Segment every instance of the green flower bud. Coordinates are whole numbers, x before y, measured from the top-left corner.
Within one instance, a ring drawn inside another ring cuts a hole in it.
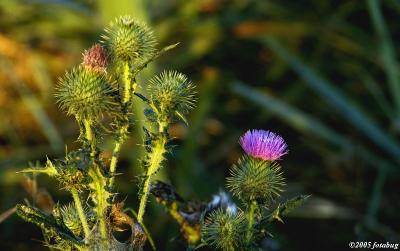
[[[280,165],[278,163],[255,158],[246,155],[240,158],[237,165],[233,165],[230,171],[231,177],[227,177],[227,186],[233,194],[245,203],[249,203],[252,201],[256,201],[260,203],[265,203],[272,200],[280,195],[283,190],[284,182]]]
[[[88,67],[79,66],[66,73],[66,74],[59,82],[56,95],[57,101],[61,109],[66,111],[68,115],[74,115],[78,121],[82,121],[84,119],[97,120],[105,112],[111,111],[114,104],[111,99],[110,95],[112,91],[105,73],[103,72],[93,71],[86,68]]]
[[[115,19],[105,30],[106,34],[102,36],[105,43],[111,52],[112,55],[116,61],[120,60],[124,62],[130,62],[136,64],[144,61],[154,55],[155,51],[156,40],[151,30],[143,23],[136,21],[129,16],[123,16]]]
[[[234,214],[219,209],[214,211],[204,220],[201,231],[203,240],[210,245],[222,250],[227,251],[241,250],[242,241],[245,231],[246,222],[244,217],[242,213]]]
[[[175,116],[182,117],[190,111],[195,105],[195,93],[196,95],[195,87],[189,79],[183,74],[173,71],[164,71],[164,72],[148,81],[148,92],[150,95],[150,101],[157,109],[157,113],[161,121],[165,121],[170,122]]]
[[[78,211],[76,209],[75,204],[71,203],[70,204],[62,206],[60,209],[62,218],[64,223],[68,228],[71,232],[72,232],[77,236],[79,236],[83,230],[80,218],[79,217]],[[90,213],[88,208],[84,208],[84,212],[86,216],[87,220],[93,218],[93,213]]]

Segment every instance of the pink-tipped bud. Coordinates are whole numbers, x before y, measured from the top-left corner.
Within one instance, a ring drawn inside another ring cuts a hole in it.
[[[105,72],[107,67],[108,61],[108,57],[107,50],[99,44],[97,43],[83,53],[83,60],[82,65],[86,68],[95,71],[101,72]]]

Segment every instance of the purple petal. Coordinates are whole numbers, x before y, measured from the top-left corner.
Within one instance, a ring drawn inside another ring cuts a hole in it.
[[[287,145],[282,137],[272,132],[263,130],[248,130],[240,139],[240,144],[245,152],[249,155],[256,158],[260,158],[264,160],[271,160],[271,161],[279,159],[282,156],[288,153]]]

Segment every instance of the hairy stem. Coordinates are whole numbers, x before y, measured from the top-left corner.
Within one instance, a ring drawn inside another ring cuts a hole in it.
[[[77,211],[82,225],[85,238],[86,239],[88,238],[89,234],[89,228],[82,204],[77,190],[73,188],[72,187],[71,192],[75,205]]]
[[[108,234],[106,221],[105,216],[105,211],[107,207],[107,202],[108,194],[106,190],[105,191],[106,182],[98,166],[94,165],[89,171],[89,174],[92,179],[91,188],[94,190],[95,196],[94,198],[96,206],[95,211],[97,215],[97,219],[99,220],[99,224],[100,232],[102,239],[103,247],[107,247]]]
[[[89,143],[91,148],[91,154],[92,162],[94,159],[95,154],[96,156],[96,142],[95,137],[92,130],[92,122],[88,119],[84,119],[83,124],[84,122],[85,131],[85,135],[86,139]]]
[[[103,175],[98,166],[95,159],[96,153],[96,140],[92,130],[92,122],[87,119],[84,120],[85,134],[86,138],[90,145],[91,149],[91,158],[92,162],[89,171],[89,175],[92,179],[92,188],[95,192],[96,204],[96,209],[97,217],[99,221],[100,231],[102,239],[102,243],[104,248],[108,247],[107,242],[108,238],[106,221],[105,218],[105,211],[106,207],[107,193],[105,189],[106,185]]]
[[[149,158],[148,163],[148,167],[144,184],[142,190],[142,195],[140,199],[140,203],[138,213],[138,221],[140,224],[143,222],[143,218],[145,211],[148,198],[150,191],[150,187],[152,176],[156,173],[163,161],[165,152],[166,152],[165,145],[167,141],[166,136],[162,133],[160,133],[159,139],[155,140],[154,145]]]
[[[130,69],[129,63],[125,63],[123,72],[124,88],[122,103],[122,111],[125,117],[125,121],[120,127],[118,133],[118,137],[115,143],[109,169],[111,177],[109,185],[112,190],[114,185],[115,180],[114,175],[116,170],[118,159],[122,144],[124,143],[128,130],[129,125],[128,112],[129,105],[131,101],[132,97],[136,90],[137,84],[131,74]]]
[[[124,86],[123,101],[122,99],[123,104],[125,104],[129,102],[131,95],[131,86],[130,75],[130,71],[129,64],[125,62],[123,74],[124,80]]]
[[[256,201],[252,201],[249,208],[248,217],[248,224],[246,232],[245,241],[246,239],[246,244],[250,244],[252,236],[252,229],[254,224],[255,210],[257,206],[257,205]]]
[[[109,186],[112,191],[114,185],[115,179],[114,175],[115,175],[117,164],[118,159],[121,147],[124,141],[125,135],[126,135],[128,126],[122,125],[119,131],[119,136],[115,143],[113,151],[109,169],[111,177],[109,182]]]

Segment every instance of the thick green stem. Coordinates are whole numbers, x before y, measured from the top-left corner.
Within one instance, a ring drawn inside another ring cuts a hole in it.
[[[123,140],[117,140],[114,147],[110,164],[110,174],[111,176],[109,185],[111,189],[114,185],[114,180],[115,180],[114,176],[116,169],[118,158],[122,143]]]
[[[126,103],[130,102],[132,94],[132,88],[134,87],[131,82],[132,78],[131,74],[130,69],[129,63],[125,63],[124,66],[123,76],[124,84],[124,90],[122,102],[124,104],[128,104]]]
[[[102,239],[102,243],[104,248],[108,248],[107,239],[108,241],[107,227],[105,217],[106,201],[107,197],[107,193],[105,189],[106,185],[101,172],[95,160],[96,152],[96,140],[92,130],[92,122],[88,119],[84,119],[85,134],[86,138],[90,145],[91,149],[91,154],[90,154],[92,162],[89,171],[89,175],[92,179],[92,188],[95,192],[96,204],[96,210],[98,221],[99,219],[100,232]]]
[[[246,232],[245,241],[246,239],[246,244],[250,244],[252,236],[253,229],[252,229],[254,224],[255,210],[257,206],[257,205],[256,201],[252,201],[249,208],[248,215],[248,224]]]
[[[93,161],[96,154],[96,144],[95,135],[93,134],[92,127],[92,122],[88,119],[84,119],[83,124],[84,122],[85,131],[85,135],[86,139],[89,143],[91,148],[91,157]]]
[[[141,223],[143,222],[143,218],[145,211],[148,198],[150,191],[151,178],[159,169],[161,164],[164,159],[164,155],[166,151],[165,146],[167,140],[164,134],[160,133],[160,139],[155,140],[153,148],[148,161],[148,167],[144,184],[142,190],[142,195],[140,199],[140,203],[138,213],[138,222]]]
[[[108,193],[105,189],[106,183],[100,170],[98,166],[94,165],[89,171],[89,175],[92,179],[91,188],[94,190],[95,196],[94,198],[96,206],[95,211],[97,215],[99,222],[100,233],[102,238],[103,247],[107,247],[108,234],[106,221],[105,216],[105,211],[107,207],[106,201],[108,197]]]
[[[82,225],[85,238],[86,239],[88,238],[89,234],[89,228],[82,204],[77,190],[73,188],[72,190],[71,188],[71,192],[75,205],[77,211]]]
[[[125,117],[126,117],[124,123],[120,127],[118,133],[118,137],[115,143],[109,169],[111,176],[109,185],[112,190],[114,185],[115,180],[114,175],[116,170],[118,159],[122,144],[124,143],[126,136],[128,132],[129,123],[128,114],[128,107],[131,101],[132,97],[136,90],[137,84],[132,77],[130,69],[129,63],[125,63],[124,66],[123,76],[124,84],[124,89],[122,103],[122,111]]]

